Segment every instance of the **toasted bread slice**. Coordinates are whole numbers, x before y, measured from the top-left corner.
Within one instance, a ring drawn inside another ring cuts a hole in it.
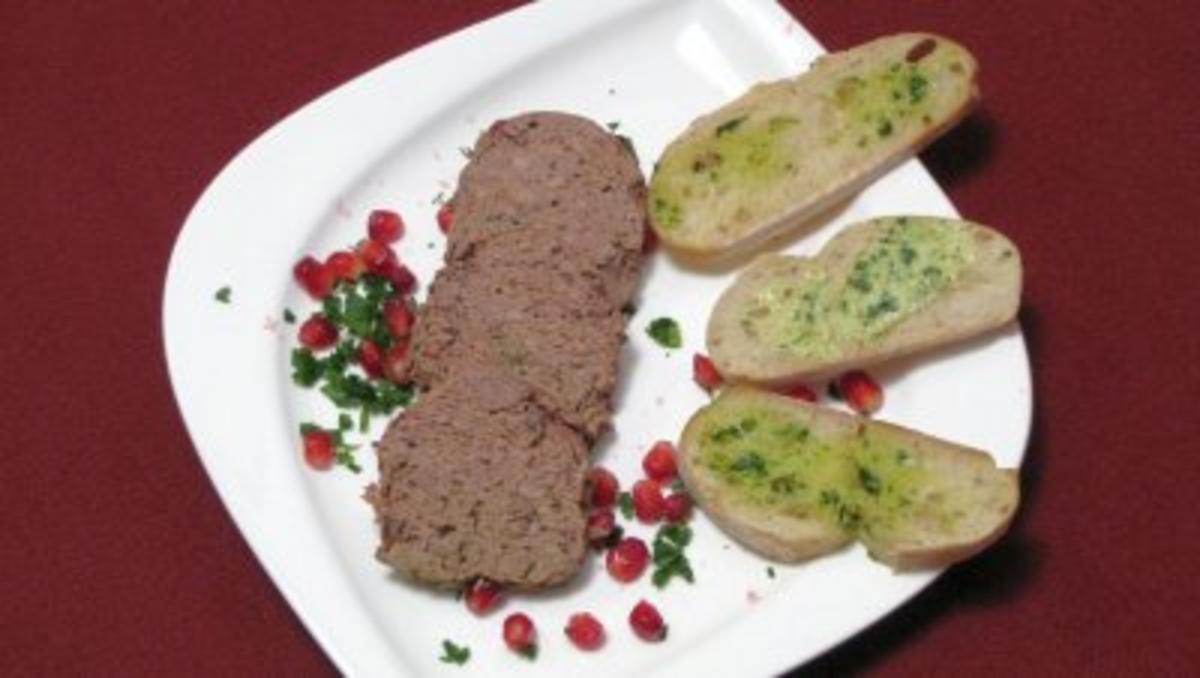
[[[798,562],[832,552],[858,538],[872,557],[898,570],[944,567],[974,555],[998,539],[1007,529],[1020,499],[1016,472],[997,468],[989,454],[887,423],[873,421],[746,386],[733,386],[695,414],[684,429],[677,451],[679,473],[700,507],[724,531],[751,550],[780,562]]]
[[[767,254],[754,261],[718,299],[707,327],[707,347],[717,368],[727,379],[780,385],[835,373],[970,337],[1005,324],[1016,315],[1021,297],[1022,261],[1014,243],[990,228],[962,220],[911,216],[874,219],[849,226],[829,242],[814,258]]]
[[[809,71],[795,78],[757,85],[727,105],[694,121],[661,155],[651,182],[649,199],[651,224],[664,245],[692,259],[715,260],[743,254],[765,241],[782,235],[869,185],[875,179],[916,152],[967,114],[978,96],[976,59],[956,42],[932,34],[912,33],[881,38],[850,50],[820,57]]]

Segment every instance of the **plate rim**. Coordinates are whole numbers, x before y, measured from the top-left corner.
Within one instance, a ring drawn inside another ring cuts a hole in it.
[[[494,41],[527,22],[557,21],[556,29],[568,28],[529,51],[533,56],[624,13],[663,6],[650,0],[620,0],[608,3],[589,3],[586,10],[569,0],[545,0],[511,10],[441,37],[376,66],[332,88],[284,117],[240,148],[205,187],[186,216],[172,247],[162,294],[161,331],[171,387],[191,444],[224,508],[259,563],[309,633],[340,671],[349,675],[374,674],[360,653],[363,642],[385,650],[395,661],[404,656],[376,625],[359,623],[340,631],[318,621],[312,591],[299,583],[278,560],[259,524],[249,518],[218,460],[205,452],[195,402],[181,361],[186,358],[176,336],[183,290],[189,282],[182,269],[188,258],[206,207],[262,151],[330,106],[349,107],[347,103],[385,77],[420,77],[421,62],[445,59],[465,40]],[[811,661],[875,625],[928,587],[941,571],[918,574],[923,580],[899,600],[892,599],[865,622],[824,642],[813,656],[796,658],[787,653],[741,657],[740,666],[753,673],[774,673]],[[741,5],[765,20],[794,23],[796,31],[824,50],[822,46],[797,20],[772,0],[724,0],[723,5]],[[762,625],[765,608],[721,628],[721,633],[744,638],[748,629]],[[510,54],[477,80],[481,83],[518,68],[526,56],[519,52]],[[1024,360],[1024,382],[1031,385],[1032,378],[1027,345],[1016,319],[1008,329],[1016,333]],[[1025,412],[1019,465],[1023,461],[1032,425],[1033,391],[1028,387],[1029,405]],[[438,97],[431,113],[477,87],[477,82],[460,83],[453,94]],[[294,463],[287,475],[271,481],[289,482],[302,498],[309,498],[300,480],[301,469]],[[348,576],[327,538],[319,558]],[[308,523],[326,530],[314,505],[289,507],[311,513]],[[680,656],[674,655],[656,674],[679,671]],[[353,584],[343,580],[338,588],[358,596]],[[408,126],[421,128],[420,116],[414,115]],[[930,180],[949,205],[949,198],[930,176]],[[773,604],[786,604],[786,596],[777,596]],[[690,0],[675,0],[674,5],[692,4]],[[359,619],[373,616],[364,609]],[[695,665],[695,656],[685,663]],[[392,673],[398,668],[393,660]]]

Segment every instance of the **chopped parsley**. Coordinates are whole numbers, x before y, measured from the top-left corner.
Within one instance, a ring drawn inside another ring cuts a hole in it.
[[[344,430],[342,426],[343,422],[340,416],[338,430],[329,430],[310,422],[301,423],[299,429],[302,436],[315,431],[324,431],[332,437],[334,444],[334,461],[355,473],[360,473],[362,469],[355,458],[354,453],[359,446],[347,444],[343,436]]]
[[[357,355],[363,340],[370,340],[385,351],[393,342],[382,315],[382,304],[395,293],[390,282],[381,277],[367,274],[354,283],[342,282],[322,303],[322,310],[326,317],[345,331],[343,338],[334,350],[321,357],[305,347],[295,347],[291,354],[292,379],[297,385],[307,388],[315,387],[339,408],[358,411],[358,430],[366,432],[372,416],[390,416],[397,408],[409,406],[413,397],[413,389],[407,385],[399,385],[384,379],[369,379],[358,366]],[[354,420],[344,413],[339,420],[339,430],[351,430]],[[284,311],[286,320],[291,311]]]
[[[460,646],[445,638],[442,642],[443,654],[438,658],[444,663],[463,665],[469,661],[471,653],[470,648],[465,646]]]
[[[215,292],[214,299],[218,302],[225,304],[229,304],[231,301],[232,290],[230,286],[223,286]]]
[[[725,134],[733,132],[743,123],[748,119],[749,115],[744,115],[739,117],[731,119],[718,125],[715,132],[715,136],[719,137]]]
[[[615,132],[620,126],[620,121],[610,121],[606,123],[606,125],[610,132]]]
[[[776,579],[776,574],[775,570],[772,566],[768,566],[766,570],[768,577],[772,579]]]
[[[679,349],[682,345],[682,334],[678,322],[669,317],[660,317],[651,321],[647,327],[646,332],[653,340],[661,346],[671,349]]]
[[[635,512],[633,500],[631,494],[626,491],[620,493],[618,497],[618,507],[623,517],[627,520],[632,520],[634,516]]]
[[[296,320],[296,316],[289,308],[285,308],[282,315],[284,321],[289,324],[294,324]]]
[[[652,553],[654,568],[651,582],[658,588],[664,588],[674,577],[679,577],[690,583],[694,583],[694,575],[689,562],[684,552],[691,540],[693,534],[689,526],[678,524],[668,524],[659,528],[653,543]]]

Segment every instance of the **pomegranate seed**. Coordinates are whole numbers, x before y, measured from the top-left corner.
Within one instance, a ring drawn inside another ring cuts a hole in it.
[[[653,642],[660,641],[666,637],[667,628],[659,611],[651,604],[644,600],[640,600],[634,607],[629,616],[630,625],[637,636],[643,640]]]
[[[440,207],[437,213],[436,218],[439,229],[445,234],[449,234],[453,226],[454,216],[454,211],[451,203],[443,203]]]
[[[332,273],[336,280],[354,282],[366,269],[364,262],[355,253],[347,251],[339,251],[331,254],[326,260],[325,265]]]
[[[374,341],[367,339],[360,344],[358,355],[358,360],[364,371],[369,376],[377,379],[383,377],[383,351]]]
[[[616,529],[615,514],[611,508],[595,509],[588,516],[586,526],[586,537],[589,542],[595,545],[604,545]]]
[[[526,656],[531,656],[536,650],[536,629],[530,617],[523,613],[514,613],[505,618],[503,625],[503,636],[505,644],[513,651]]]
[[[593,651],[600,648],[603,644],[605,639],[604,629],[600,622],[592,615],[586,612],[582,612],[571,615],[565,628],[564,632],[574,645],[580,649],[587,651]]]
[[[837,380],[838,390],[849,406],[858,413],[862,415],[869,415],[878,411],[883,403],[883,393],[879,384],[869,375],[865,371],[855,370],[844,374]]]
[[[625,537],[613,548],[608,551],[605,560],[606,568],[611,576],[618,581],[626,583],[634,581],[645,571],[650,559],[650,552],[645,542],[637,537]]]
[[[643,479],[635,483],[632,489],[632,497],[635,513],[640,521],[647,523],[655,523],[661,519],[665,510],[664,498],[659,484],[653,480]]]
[[[334,274],[330,268],[324,265],[311,256],[306,256],[294,265],[293,272],[294,278],[309,295],[316,299],[322,299],[328,295],[336,282]]]
[[[321,430],[311,430],[302,435],[304,457],[309,466],[317,470],[326,470],[332,467],[334,460],[334,441],[332,436],[329,432]]]
[[[589,469],[586,479],[591,506],[596,508],[609,507],[615,504],[619,491],[619,484],[615,475],[605,467],[594,466]]]
[[[414,316],[407,302],[403,297],[394,296],[385,300],[382,306],[382,314],[390,335],[397,339],[405,339],[410,335],[414,319]]]
[[[388,245],[369,239],[360,242],[355,251],[365,264],[367,270],[379,275],[387,262],[396,262],[397,258],[393,250]]]
[[[644,229],[643,241],[641,251],[643,255],[647,255],[651,253],[656,249],[658,242],[658,238],[656,233],[652,228],[647,225]]]
[[[368,217],[368,236],[370,240],[386,244],[398,241],[404,234],[404,223],[400,215],[390,210],[373,210]]]
[[[320,350],[330,348],[338,342],[338,329],[330,320],[319,314],[312,314],[300,327],[298,331],[298,337],[301,344],[306,347],[315,350]]]
[[[485,578],[480,577],[469,584],[464,593],[465,602],[468,609],[473,613],[480,616],[487,614],[497,607],[503,601],[502,588],[497,584]]]
[[[416,289],[417,283],[416,277],[407,266],[396,261],[386,260],[374,272],[388,280],[392,285],[394,290],[400,294],[410,294]]]
[[[383,374],[391,381],[397,384],[407,384],[410,379],[411,363],[408,353],[408,345],[406,341],[397,341],[388,348],[383,358]]]
[[[648,477],[659,482],[667,482],[676,477],[677,473],[675,458],[675,447],[670,441],[658,441],[652,446],[643,459],[642,464],[643,469]]]
[[[801,384],[789,388],[782,392],[785,395],[800,400],[811,402],[817,402],[817,395],[812,389],[805,385]]]
[[[690,515],[692,504],[690,496],[686,493],[676,492],[665,498],[664,503],[664,516],[666,521],[670,523],[683,523],[687,521]]]
[[[723,379],[713,363],[707,356],[697,353],[693,359],[693,375],[694,379],[699,386],[710,393],[722,385]]]
[[[934,51],[937,45],[936,41],[931,38],[926,38],[915,45],[906,53],[905,58],[906,62],[914,63],[919,61]]]

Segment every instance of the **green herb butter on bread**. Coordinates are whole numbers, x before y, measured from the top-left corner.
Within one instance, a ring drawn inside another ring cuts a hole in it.
[[[727,379],[780,385],[829,375],[974,336],[1006,324],[1014,318],[1020,303],[1022,270],[1020,254],[1011,241],[993,229],[967,221],[934,217],[900,216],[869,220],[846,227],[814,257],[764,255],[755,260],[718,299],[707,325],[707,345],[712,360]]]
[[[677,463],[681,477],[701,508],[725,532],[751,550],[778,561],[798,563],[836,550],[858,539],[872,557],[899,570],[944,567],[974,555],[998,539],[1006,530],[1020,501],[1016,471],[997,468],[989,454],[886,423],[869,420],[746,386],[733,386],[695,414],[686,425],[678,449]]]
[[[913,33],[885,37],[844,52],[821,56],[807,72],[794,78],[757,85],[729,104],[698,119],[665,149],[657,165],[649,188],[650,222],[662,242],[670,249],[698,259],[715,259],[748,251],[756,245],[794,229],[813,216],[847,198],[924,146],[965,116],[978,96],[976,60],[961,45],[938,35]]]

